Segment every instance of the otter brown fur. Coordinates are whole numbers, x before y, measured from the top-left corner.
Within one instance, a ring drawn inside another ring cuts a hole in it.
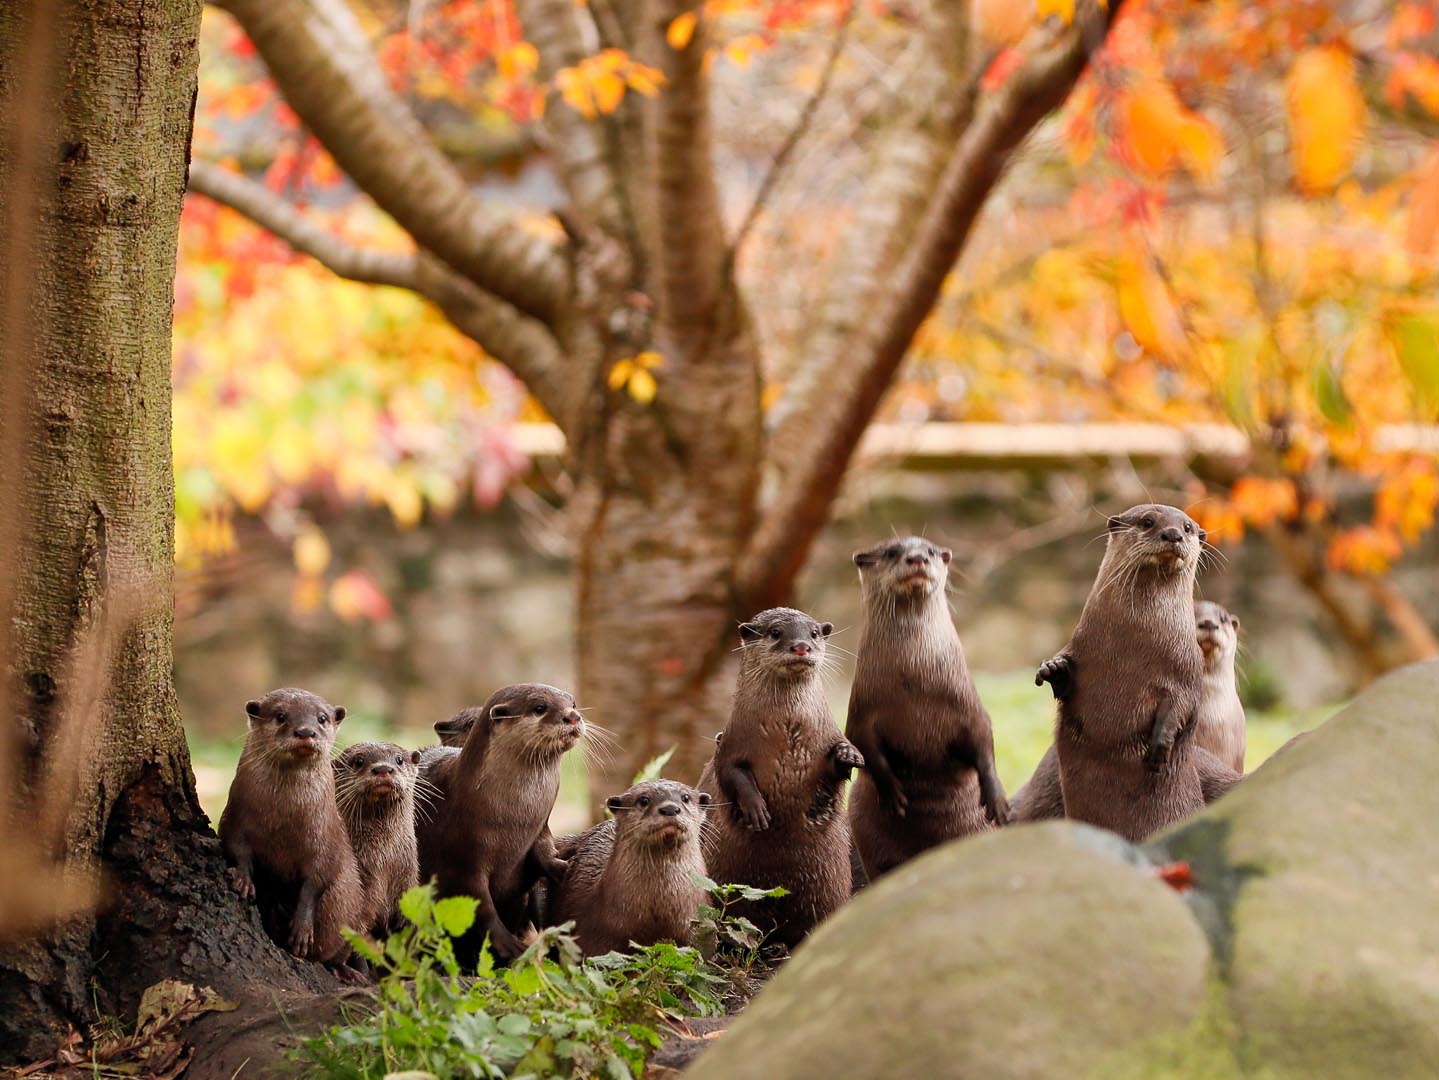
[[[1196,638],[1192,595],[1204,532],[1183,510],[1156,504],[1143,504],[1110,519],[1106,554],[1071,641],[1059,655],[1042,666],[1038,678],[1055,680],[1059,705],[1055,744],[1066,816],[1110,829],[1136,843],[1205,805],[1201,764],[1193,741],[1204,668]]]
[[[962,646],[950,616],[945,589],[951,552],[920,537],[891,540],[855,554],[865,602],[865,620],[860,639],[846,731],[867,762],[851,793],[849,816],[859,854],[869,881],[939,843],[984,831],[1007,820],[1008,804],[995,767],[991,725],[969,673]]]
[[[1207,804],[1229,789],[1243,771],[1245,722],[1234,679],[1234,660],[1239,620],[1217,604],[1200,600],[1194,604],[1196,638],[1204,658],[1204,677],[1196,723],[1195,744],[1219,760],[1224,767],[1217,767],[1200,757],[1202,786]],[[1065,817],[1057,752],[1051,744],[1029,780],[1015,796],[1011,804],[1011,821],[1016,823]],[[1065,662],[1056,657],[1043,665],[1035,683],[1050,682],[1058,698],[1072,672],[1059,670]]]
[[[730,719],[716,748],[708,793],[715,801],[705,834],[704,854],[710,877],[721,884],[738,883],[767,889],[783,886],[790,895],[748,906],[745,914],[770,935],[769,940],[793,948],[813,926],[843,904],[850,894],[849,831],[841,800],[842,785],[864,759],[841,734],[829,710],[819,675],[832,626],[791,608],[768,609],[741,626],[741,667]]]
[[[450,717],[436,722],[433,726],[442,746],[459,748],[463,746],[468,733],[482,714],[482,709],[471,706],[460,710]]]
[[[1196,724],[1195,741],[1235,772],[1243,774],[1246,744],[1246,722],[1244,708],[1238,694],[1235,673],[1235,662],[1238,644],[1239,619],[1217,603],[1198,600],[1194,606],[1198,642],[1205,663],[1201,701]]]
[[[364,930],[364,904],[361,883],[347,833],[338,812],[329,753],[346,711],[303,689],[288,688],[271,691],[260,699],[247,702],[248,732],[218,831],[230,868],[231,883],[243,898],[255,898],[268,935],[301,958],[337,965],[347,959],[351,948],[340,933],[342,927]]]
[[[558,853],[569,865],[554,895],[551,920],[558,924],[574,919],[576,939],[587,956],[628,949],[631,942],[643,946],[666,940],[685,945],[693,943],[692,923],[706,895],[692,877],[706,874],[700,839],[709,795],[673,781],[659,780],[640,783],[606,802],[615,819],[600,823],[584,833],[558,841]]]
[[[556,856],[548,822],[559,790],[561,758],[583,737],[584,722],[570,693],[542,684],[516,684],[494,692],[469,731],[462,749],[430,748],[421,754],[422,775],[435,788],[433,817],[416,819],[421,880],[435,878],[440,896],[467,895],[481,901],[475,931],[461,943],[466,960],[477,952],[479,938],[488,933],[494,955],[511,960],[523,950],[515,928],[522,929],[527,921],[526,900],[531,886],[543,875],[559,880],[566,864]]]
[[[420,754],[389,743],[365,742],[345,748],[333,761],[337,805],[348,833],[362,885],[365,909],[362,928],[377,935],[387,932],[396,918],[399,897],[418,882],[418,857],[415,823]]]

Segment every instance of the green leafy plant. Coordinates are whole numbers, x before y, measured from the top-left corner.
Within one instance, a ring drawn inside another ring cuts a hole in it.
[[[636,774],[631,786],[650,781],[660,779],[662,770],[669,761],[675,752],[676,747],[672,745],[668,749],[646,762]]]
[[[350,940],[380,976],[373,1000],[324,1034],[306,1041],[299,1052],[310,1076],[379,1079],[395,1071],[418,1070],[439,1076],[510,1077],[593,1076],[619,1079],[637,1077],[671,1018],[722,1013],[731,978],[707,963],[698,950],[666,943],[584,959],[567,925],[545,930],[511,967],[497,970],[487,945],[473,974],[462,971],[452,941],[473,927],[478,905],[471,897],[436,898],[430,884],[409,889],[399,906],[409,924],[378,946],[355,935]],[[723,926],[723,908],[714,917]]]

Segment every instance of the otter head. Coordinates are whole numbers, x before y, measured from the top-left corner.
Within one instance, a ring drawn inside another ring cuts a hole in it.
[[[556,757],[573,748],[584,734],[585,723],[575,704],[573,696],[567,692],[544,684],[515,684],[496,691],[485,704],[482,713],[489,726],[491,746],[504,749],[512,749],[533,760]]]
[[[343,810],[351,806],[360,809],[381,809],[401,802],[414,790],[418,776],[420,752],[407,750],[391,743],[365,742],[346,748],[333,761],[338,802]]]
[[[459,747],[463,745],[468,734],[476,722],[483,714],[482,708],[468,707],[448,718],[436,722],[433,726],[442,746]]]
[[[672,850],[698,838],[710,796],[675,781],[658,780],[637,784],[622,795],[609,797],[606,804],[616,820],[616,846],[630,842],[648,849]]]
[[[287,688],[273,690],[260,699],[247,702],[249,740],[262,739],[267,761],[290,766],[308,766],[327,760],[339,726],[346,714],[344,707],[332,706],[317,695],[301,689]]]
[[[1174,507],[1158,504],[1142,504],[1110,518],[1108,544],[1110,551],[1122,556],[1127,566],[1133,559],[1140,565],[1152,566],[1165,573],[1176,573],[1197,568],[1202,543],[1208,535],[1186,513]]]
[[[911,536],[886,541],[855,553],[852,558],[860,573],[862,589],[866,599],[878,596],[920,599],[944,592],[952,551],[920,537]]]
[[[1197,639],[1204,658],[1206,671],[1213,671],[1220,664],[1233,658],[1237,647],[1237,639],[1240,621],[1219,604],[1207,601],[1196,601],[1194,605]]]
[[[833,623],[820,623],[804,613],[790,608],[775,608],[764,611],[740,626],[741,646],[743,651],[742,672],[762,671],[773,677],[791,679],[814,673],[825,656],[826,640],[833,630]]]

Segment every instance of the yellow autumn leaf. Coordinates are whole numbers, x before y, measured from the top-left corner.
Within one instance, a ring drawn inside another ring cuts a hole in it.
[[[1207,121],[1196,117],[1191,117],[1180,126],[1176,136],[1180,154],[1190,172],[1201,180],[1210,181],[1216,178],[1224,150],[1223,139],[1215,127]]]
[[[556,74],[555,82],[561,93],[563,100],[587,119],[593,120],[598,116],[590,88],[581,70],[574,67],[566,67]]]
[[[602,71],[591,80],[590,87],[596,106],[600,112],[607,115],[613,113],[622,101],[625,93],[625,81],[613,72]]]
[[[1162,281],[1144,256],[1131,256],[1122,261],[1117,269],[1116,289],[1118,306],[1121,318],[1137,342],[1152,354],[1165,357],[1173,357],[1182,348],[1183,336],[1177,313]]]
[[[657,69],[643,64],[634,63],[630,67],[626,76],[629,86],[636,91],[647,96],[655,96],[666,81],[664,74]]]
[[[608,385],[610,390],[617,390],[624,386],[629,379],[635,367],[634,360],[629,358],[616,361],[610,371],[608,378]]]
[[[666,39],[671,48],[678,50],[682,50],[687,47],[693,36],[697,23],[697,11],[691,10],[680,15],[671,21],[666,31]]]
[[[649,371],[642,368],[636,368],[628,381],[628,392],[633,399],[644,406],[654,401],[657,390],[657,384],[654,377]]]
[[[1328,193],[1350,171],[1358,149],[1359,139],[1365,120],[1365,103],[1357,83],[1354,59],[1347,50],[1337,45],[1325,45],[1307,49],[1298,56],[1289,72],[1286,91],[1296,181],[1301,190],[1308,194]]]
[[[331,549],[323,532],[318,527],[311,525],[302,529],[296,537],[293,544],[293,557],[296,568],[303,575],[318,576],[327,568],[331,557]]]
[[[391,478],[384,492],[384,500],[392,516],[400,527],[407,528],[414,526],[420,521],[423,509],[423,501],[417,488],[409,478],[396,476]]]
[[[1037,19],[1041,21],[1051,15],[1058,16],[1065,26],[1073,22],[1075,4],[1075,0],[1036,0],[1035,7]]]
[[[664,359],[663,355],[657,352],[648,350],[640,353],[635,357],[635,362],[637,366],[643,369],[649,369],[659,367],[663,365]]]
[[[538,67],[538,53],[534,46],[527,41],[520,41],[510,46],[500,53],[498,60],[498,67],[501,74],[506,80],[512,80],[532,74]]]

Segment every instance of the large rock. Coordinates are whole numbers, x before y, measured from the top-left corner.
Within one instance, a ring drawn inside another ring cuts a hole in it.
[[[1044,823],[947,846],[899,868],[865,891],[816,932],[728,1032],[686,1075],[698,1080],[926,1077],[1056,1077],[1084,1075],[1117,1051],[1146,1041],[1147,1032],[1187,1028],[1202,1012],[1210,957],[1206,938],[1178,895],[1154,876],[1123,861],[1128,845],[1111,834],[1065,823]]]
[[[698,1080],[746,1078],[1017,1077],[1189,1078],[1435,1077],[1439,1065],[1439,661],[1392,673],[1319,730],[1293,743],[1206,812],[1138,851],[1111,835],[1063,822],[1016,827],[933,851],[874,885],[822,927],[689,1074]],[[1182,897],[1156,878],[1151,863],[1187,860],[1197,886]]]

